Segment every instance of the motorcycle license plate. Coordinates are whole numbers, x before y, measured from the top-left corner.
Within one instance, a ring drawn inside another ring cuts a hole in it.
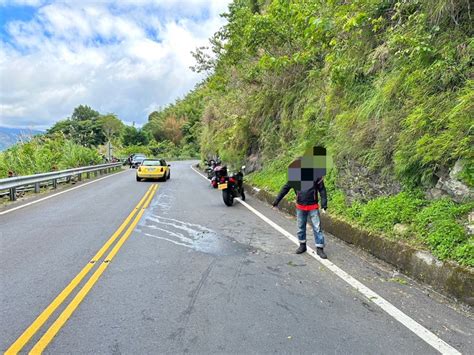
[[[224,184],[219,184],[218,187],[219,190],[227,189],[228,185],[227,183],[222,183]]]

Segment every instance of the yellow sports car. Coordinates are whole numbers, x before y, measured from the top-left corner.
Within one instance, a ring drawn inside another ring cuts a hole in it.
[[[165,160],[161,159],[145,159],[139,166],[136,173],[136,180],[140,181],[143,179],[157,179],[165,181],[170,178],[170,165],[167,164]]]

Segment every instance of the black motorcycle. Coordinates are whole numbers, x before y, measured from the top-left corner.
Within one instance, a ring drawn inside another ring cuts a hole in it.
[[[222,191],[224,203],[228,206],[233,206],[234,198],[241,197],[242,201],[245,201],[245,195],[243,183],[243,173],[242,171],[246,168],[243,165],[241,171],[231,175],[223,177],[223,181],[219,183],[218,188]]]

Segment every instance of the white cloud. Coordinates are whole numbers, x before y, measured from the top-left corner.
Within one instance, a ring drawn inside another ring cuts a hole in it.
[[[8,6],[6,5],[13,6],[38,6],[44,3],[44,0],[0,0],[0,5],[3,6]]]
[[[223,25],[223,19],[218,15],[226,10],[229,0],[164,0],[158,1],[136,0],[113,3],[106,1],[57,2],[39,7],[34,17],[29,22],[15,21],[7,23],[8,42],[0,42],[0,125],[24,127],[46,128],[58,120],[69,116],[77,105],[86,104],[103,113],[114,112],[126,122],[145,123],[148,115],[152,110],[172,102],[192,88],[202,77],[188,69],[194,63],[190,52],[199,46],[206,44],[209,37]]]

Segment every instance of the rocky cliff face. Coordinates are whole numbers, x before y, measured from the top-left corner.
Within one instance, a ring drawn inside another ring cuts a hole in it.
[[[371,171],[366,167],[358,162],[353,160],[349,160],[342,162],[338,162],[337,168],[338,172],[337,187],[343,191],[349,203],[356,201],[366,202],[377,197],[394,195],[402,191],[402,184],[393,176],[388,176],[381,171]],[[464,167],[464,163],[459,159],[454,166],[448,172],[439,172],[435,186],[426,191],[426,197],[431,200],[448,197],[454,201],[460,203],[474,200],[474,189],[465,184],[460,178],[460,174]],[[262,170],[262,156],[257,152],[253,152],[246,160],[246,173]]]
[[[436,184],[434,188],[430,189],[427,193],[427,197],[430,199],[436,199],[444,196],[448,196],[457,202],[465,202],[474,199],[474,190],[461,181],[459,176],[464,167],[464,161],[458,160],[454,166],[449,172],[450,173],[440,174],[439,179]]]
[[[401,186],[400,182],[390,177],[384,176],[381,171],[372,172],[366,167],[355,161],[350,160],[344,163],[340,166],[338,166],[338,179],[337,183],[338,187],[344,191],[347,198],[348,202],[352,202],[356,200],[366,202],[376,197],[393,195],[401,191]]]
[[[337,184],[345,193],[349,202],[356,200],[366,202],[376,197],[393,195],[399,193],[402,189],[401,183],[394,178],[384,175],[381,171],[372,172],[364,166],[354,161],[347,161],[338,168],[338,180]],[[460,203],[474,200],[474,189],[465,184],[460,178],[460,174],[464,168],[464,162],[459,159],[450,171],[438,174],[438,179],[434,187],[426,191],[427,198],[432,200],[444,197],[449,197],[454,201]]]
[[[250,173],[256,171],[258,171],[262,169],[262,163],[261,158],[258,153],[254,153],[247,157],[245,165],[246,165],[246,170],[245,168],[246,173]]]

